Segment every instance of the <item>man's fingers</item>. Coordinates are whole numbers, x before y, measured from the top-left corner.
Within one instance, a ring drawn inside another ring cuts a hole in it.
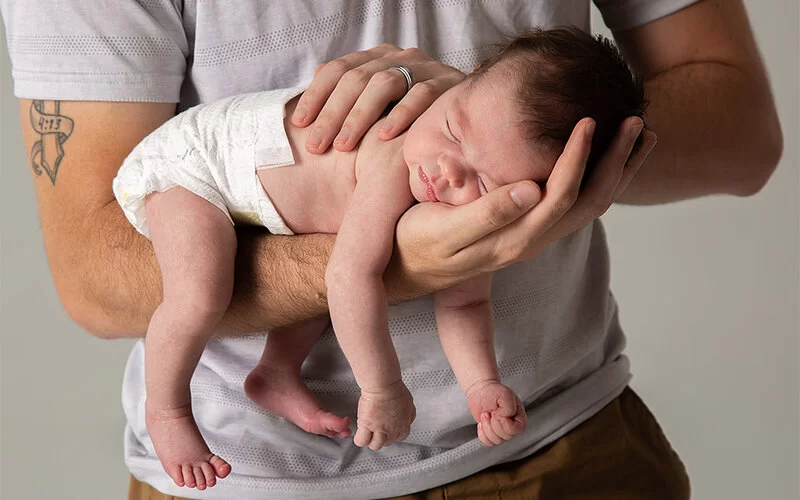
[[[464,75],[458,71],[454,71],[450,74],[421,81],[413,86],[410,90],[391,111],[386,120],[381,126],[380,137],[385,140],[389,140],[397,136],[405,130],[440,96],[463,79]]]
[[[367,129],[380,115],[389,103],[401,99],[406,93],[407,83],[403,73],[391,67],[396,57],[383,57],[366,62],[350,70],[343,75],[320,112],[306,146],[310,153],[322,153],[337,137],[338,145],[346,150],[353,147]],[[422,69],[428,66],[406,63],[416,78],[423,79],[428,78],[427,72]],[[346,119],[351,117],[356,123],[346,129],[343,125]],[[366,101],[358,102],[365,93],[369,94]]]
[[[622,183],[626,187],[641,164],[638,160],[636,166],[632,165],[630,172],[626,172],[625,165],[637,138],[642,129],[643,124],[641,119],[637,117],[631,117],[623,121],[614,139],[600,159],[587,183],[585,183],[580,196],[567,213],[563,215],[557,225],[551,228],[547,235],[547,241],[556,241],[581,228],[606,212],[615,199],[615,194]]]
[[[617,200],[627,188],[657,143],[657,136],[652,130],[643,130],[642,133],[643,140],[639,148],[634,150],[629,158],[619,183],[614,194],[614,200]]]
[[[368,50],[351,53],[319,66],[314,79],[299,100],[291,121],[295,126],[304,127],[314,121],[345,73],[370,61],[383,56],[388,53],[402,50],[390,44],[384,44]]]
[[[391,102],[400,101],[405,103],[390,117],[393,124],[383,135],[384,140],[396,137],[440,95],[448,88],[463,79],[464,75],[458,70],[435,61],[417,48],[401,49],[389,43],[375,48],[347,55],[318,67],[312,82],[300,98],[292,117],[293,125],[303,127],[313,123],[314,128],[307,138],[306,148],[309,152],[317,154],[324,153],[333,142],[341,152],[353,149],[363,135]],[[413,76],[413,81],[420,85],[418,90],[408,89],[405,75],[392,66],[402,65],[409,69]]]
[[[623,177],[624,168],[636,140],[642,129],[643,123],[639,117],[630,117],[623,122],[611,144],[602,156],[584,187],[580,197],[571,209],[561,220],[550,236],[550,241],[559,239],[584,226],[605,213],[614,201],[614,195]]]
[[[338,134],[334,140],[334,147],[341,151],[349,151],[355,146],[367,130],[375,123],[389,103],[401,99],[405,94],[406,84],[405,79],[398,70],[388,70],[377,73],[372,77],[364,90],[358,95],[355,103],[344,121]],[[339,130],[333,122],[325,125],[335,132]]]
[[[495,189],[478,199],[467,204],[455,207],[447,212],[447,218],[440,227],[450,228],[453,238],[449,239],[448,243],[454,246],[450,250],[454,254],[513,222],[525,213],[541,199],[541,189],[532,181],[523,181]]]
[[[532,246],[530,242],[539,242],[543,235],[568,212],[577,199],[582,177],[590,151],[595,122],[588,117],[578,122],[572,133],[547,182],[544,194],[536,207],[525,214],[518,222],[508,225],[501,231],[472,246],[474,251],[488,252],[490,245],[501,266],[529,256],[533,250],[540,249],[542,245]]]
[[[336,134],[340,131],[343,121],[369,83],[368,74],[359,68],[346,73],[342,78],[341,84],[336,86],[321,110],[306,141],[306,149],[312,153],[323,153],[333,141]]]
[[[593,219],[603,214],[613,202],[615,193],[623,175],[624,168],[630,156],[636,140],[641,132],[643,125],[642,119],[635,117],[630,117],[622,123],[614,139],[600,159],[587,185],[585,185],[584,193],[580,202],[585,211],[587,216]]]
[[[550,225],[558,220],[570,209],[577,199],[585,167],[591,148],[591,142],[595,127],[595,123],[592,119],[584,118],[575,127],[546,184],[546,193],[540,211],[546,206],[551,212],[550,217]]]

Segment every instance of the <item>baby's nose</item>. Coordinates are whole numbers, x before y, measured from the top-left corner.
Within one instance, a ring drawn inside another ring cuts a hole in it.
[[[456,159],[450,158],[442,158],[440,161],[440,168],[442,172],[442,176],[447,180],[450,186],[456,188],[463,187],[466,174],[465,170]]]

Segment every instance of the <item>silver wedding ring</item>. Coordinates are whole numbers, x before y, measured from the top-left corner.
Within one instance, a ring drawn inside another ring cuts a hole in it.
[[[401,65],[395,65],[389,69],[397,69],[404,77],[406,81],[406,89],[405,94],[410,90],[414,83],[413,79],[413,75],[409,68]]]

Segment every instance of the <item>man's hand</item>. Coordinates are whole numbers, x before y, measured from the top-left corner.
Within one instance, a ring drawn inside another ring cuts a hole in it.
[[[484,273],[493,272],[512,263],[535,256],[551,243],[581,228],[604,213],[626,188],[655,145],[656,135],[648,130],[642,132],[642,120],[632,117],[624,121],[616,137],[602,158],[584,188],[580,190],[581,180],[590,149],[595,122],[587,118],[578,122],[543,191],[530,180],[501,187],[470,203],[456,207],[440,203],[423,203],[410,208],[398,222],[394,257],[384,278],[393,296],[413,297],[449,287]],[[632,147],[641,132],[643,136],[642,146],[634,151]],[[406,288],[394,280],[403,277]]]
[[[292,117],[292,122],[295,126],[304,127],[313,123],[314,128],[308,138],[305,148],[312,153],[324,153],[332,143],[338,151],[351,151],[365,133],[376,121],[391,102],[399,101],[381,126],[380,137],[385,140],[392,139],[401,133],[433,103],[440,95],[463,79],[464,75],[458,70],[435,61],[417,48],[402,49],[391,44],[383,44],[375,48],[346,55],[318,67],[313,81],[301,97]],[[391,66],[402,65],[410,69],[414,77],[414,86],[406,93],[406,80],[400,72]]]

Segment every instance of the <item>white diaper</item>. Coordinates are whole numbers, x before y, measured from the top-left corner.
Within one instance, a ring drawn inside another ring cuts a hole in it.
[[[143,235],[150,238],[145,211],[145,199],[148,194],[165,191],[176,186],[180,186],[209,201],[222,211],[232,223],[262,225],[275,234],[293,234],[266,195],[256,175],[256,167],[278,167],[295,164],[291,149],[284,127],[285,104],[305,89],[293,88],[235,96],[212,103],[196,106],[172,118],[144,139],[125,160],[113,182],[113,191],[128,220]]]

